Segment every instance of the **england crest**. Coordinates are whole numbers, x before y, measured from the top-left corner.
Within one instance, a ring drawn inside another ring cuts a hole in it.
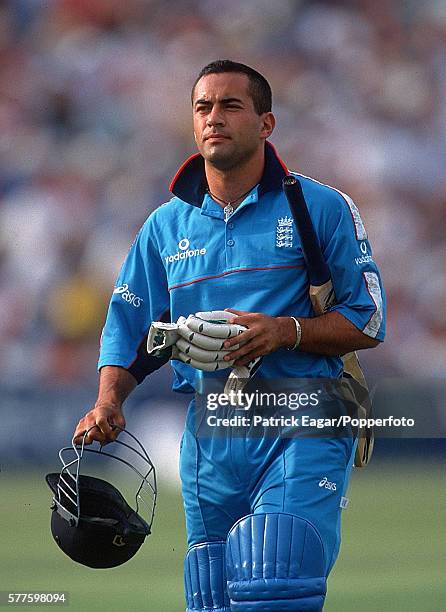
[[[293,222],[293,218],[286,216],[277,220],[276,233],[276,246],[280,248],[289,248],[293,247],[293,232],[292,228]]]

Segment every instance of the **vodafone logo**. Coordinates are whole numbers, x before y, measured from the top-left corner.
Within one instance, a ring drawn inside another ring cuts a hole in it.
[[[355,260],[356,265],[359,265],[367,263],[373,262],[373,258],[372,257],[367,251],[367,243],[363,241],[363,242],[360,243],[360,248],[362,255],[361,257],[356,257]]]
[[[178,243],[178,252],[172,255],[165,256],[165,261],[166,265],[171,263],[176,262],[198,256],[205,255],[207,251],[206,248],[200,248],[190,249],[190,240],[186,237],[181,239]]]

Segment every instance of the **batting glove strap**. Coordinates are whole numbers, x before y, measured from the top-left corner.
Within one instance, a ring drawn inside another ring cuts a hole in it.
[[[229,398],[230,404],[233,406],[239,406],[239,400],[237,394],[242,391],[245,386],[254,375],[261,365],[262,361],[262,357],[257,357],[245,366],[240,366],[233,368],[229,375],[225,385],[224,392]]]
[[[154,322],[150,325],[147,342],[147,352],[151,355],[157,357],[163,357],[166,353],[167,350],[171,351],[171,347],[175,344],[179,337],[178,330],[178,325],[175,323]]]

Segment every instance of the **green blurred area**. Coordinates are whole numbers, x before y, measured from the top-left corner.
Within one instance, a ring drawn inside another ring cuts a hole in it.
[[[439,612],[446,609],[446,492],[446,477],[444,466],[430,462],[413,464],[374,461],[367,469],[353,471],[349,493],[350,503],[344,512],[343,543],[338,561],[329,579],[327,601],[323,612],[411,612]],[[65,591],[69,593],[69,609],[73,611],[111,612],[120,611],[174,612],[184,610],[182,564],[186,543],[181,499],[178,490],[161,489],[153,533],[134,559],[123,566],[110,570],[91,570],[73,563],[60,552],[51,537],[49,527],[51,494],[44,481],[44,471],[9,473],[4,466],[0,476],[0,591]]]

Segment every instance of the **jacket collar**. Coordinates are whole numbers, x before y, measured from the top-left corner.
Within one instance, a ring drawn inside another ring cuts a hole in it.
[[[172,180],[169,189],[176,196],[182,200],[193,205],[200,207],[207,188],[204,167],[204,160],[200,153],[196,153],[187,159],[181,166]],[[282,180],[289,172],[285,164],[279,157],[274,146],[270,143],[266,141],[265,152],[265,165],[263,174],[259,186],[259,197],[265,192],[282,189]]]

